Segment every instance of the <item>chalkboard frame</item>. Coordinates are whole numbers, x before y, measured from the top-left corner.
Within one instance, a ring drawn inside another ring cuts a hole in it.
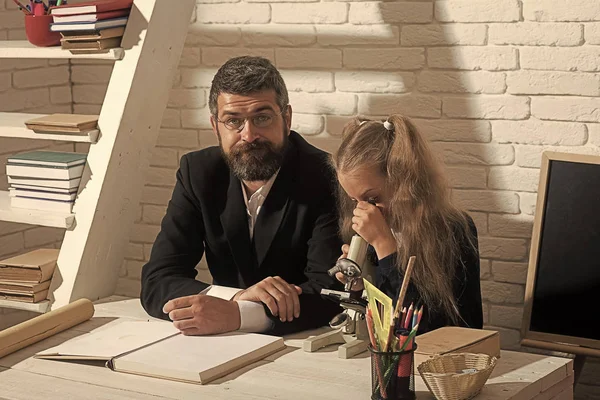
[[[530,330],[537,265],[539,257],[539,247],[545,212],[546,198],[550,166],[553,161],[559,161],[600,165],[600,156],[581,154],[546,151],[542,153],[541,165],[537,197],[529,259],[527,279],[525,292],[524,307],[521,335],[524,342],[540,341],[577,346],[581,346],[593,349],[600,349],[600,340],[555,334]]]

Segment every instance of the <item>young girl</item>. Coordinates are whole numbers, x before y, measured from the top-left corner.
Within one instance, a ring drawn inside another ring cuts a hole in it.
[[[403,307],[410,308],[410,304],[424,306],[418,333],[423,333],[447,325],[481,328],[483,323],[480,283],[480,269],[476,227],[471,218],[452,203],[447,185],[427,143],[409,119],[396,113],[383,122],[357,118],[344,126],[342,143],[332,160],[340,185],[341,231],[347,241],[355,231],[370,244],[376,256],[376,276],[374,284],[396,302],[402,283],[404,270],[411,255],[416,257]],[[348,245],[344,245],[342,258],[347,254]],[[338,274],[338,279],[343,281],[343,275]]]

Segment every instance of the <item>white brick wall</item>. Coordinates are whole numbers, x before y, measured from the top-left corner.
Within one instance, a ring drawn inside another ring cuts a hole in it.
[[[249,54],[269,57],[281,70],[288,85],[294,113],[293,128],[306,135],[337,136],[347,119],[355,113],[383,117],[395,111],[410,115],[431,141],[440,158],[445,161],[455,198],[470,211],[478,227],[482,260],[481,274],[486,326],[500,330],[504,347],[513,347],[518,344],[541,151],[550,150],[599,154],[600,138],[600,2],[588,0],[425,0],[419,1],[199,0],[174,83],[157,145],[152,155],[142,199],[119,283],[118,294],[138,295],[140,267],[147,260],[173,187],[179,158],[188,151],[217,143],[208,123],[207,98],[212,77],[219,65],[234,55]],[[63,62],[0,60],[0,110],[99,112],[111,70],[110,62]],[[0,256],[47,244],[60,243],[59,231],[0,222]],[[0,0],[0,39],[23,38],[22,19],[10,0]],[[12,152],[40,147],[40,143],[0,139],[0,163]],[[579,398],[597,398],[600,389],[593,386],[598,380],[583,377]],[[598,364],[590,365],[588,375],[598,372]],[[1,168],[0,189],[7,185]],[[59,143],[48,145],[63,149]]]
[[[428,49],[428,67],[435,69],[450,69],[473,70],[486,70],[490,71],[513,70],[517,69],[518,63],[518,54],[516,48],[506,47],[490,47],[470,46],[457,46],[455,47],[433,47]]]
[[[520,6],[518,0],[474,0],[470,1],[460,0],[450,0],[446,1],[439,1],[435,2],[435,15],[437,20],[441,22],[511,22],[518,21],[520,17]]]
[[[523,16],[525,20],[547,22],[554,21],[567,22],[592,21],[598,21],[600,18],[600,3],[594,1],[580,0],[566,0],[562,1],[548,0],[528,0],[523,2]]]
[[[495,45],[546,46],[577,46],[583,43],[583,30],[581,24],[561,23],[548,23],[523,22],[519,23],[493,24],[489,27],[488,43]]]

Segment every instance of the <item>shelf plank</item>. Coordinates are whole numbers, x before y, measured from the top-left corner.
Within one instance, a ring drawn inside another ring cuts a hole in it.
[[[28,224],[69,229],[73,226],[75,214],[61,214],[48,211],[35,210],[16,208],[11,208],[10,203],[9,191],[0,191],[0,221],[4,221],[11,222]]]
[[[40,302],[36,303],[30,303],[14,301],[10,300],[0,299],[0,308],[8,308],[29,311],[40,313],[44,313],[49,311],[49,306],[50,304],[48,300],[44,300]]]
[[[93,143],[97,141],[99,134],[99,130],[91,130],[83,134],[37,133],[29,129],[25,125],[25,121],[36,118],[45,116],[40,114],[0,112],[0,137],[19,138],[42,140],[50,140],[76,142]]]
[[[27,41],[21,40],[0,41],[0,58],[12,58],[21,59],[25,58],[46,59],[84,59],[119,60],[123,58],[125,51],[121,48],[114,48],[105,53],[93,54],[73,54],[67,50],[63,50],[60,46],[42,47],[36,47]]]

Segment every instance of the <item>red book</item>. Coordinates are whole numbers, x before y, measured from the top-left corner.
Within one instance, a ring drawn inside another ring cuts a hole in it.
[[[117,10],[130,9],[133,3],[133,0],[95,0],[69,5],[58,6],[50,8],[50,14],[54,16],[58,16],[82,14],[86,14],[99,13]]]
[[[118,10],[102,12],[86,14],[64,15],[57,15],[53,16],[53,22],[56,23],[79,22],[94,22],[108,19],[128,16],[130,12],[130,9],[124,9],[122,10]]]

